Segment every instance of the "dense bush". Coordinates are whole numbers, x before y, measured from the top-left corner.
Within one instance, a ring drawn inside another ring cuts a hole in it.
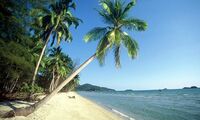
[[[44,92],[44,89],[36,84],[35,84],[32,89],[32,86],[26,83],[23,83],[23,84],[20,90],[22,92],[35,93],[40,93]]]

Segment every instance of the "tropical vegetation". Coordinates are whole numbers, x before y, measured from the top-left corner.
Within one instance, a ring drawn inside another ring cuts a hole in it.
[[[75,25],[75,29],[79,24],[79,20],[80,22],[81,20],[73,16],[71,12],[70,11],[71,8],[75,9],[76,7],[75,3],[70,0],[60,0],[60,1],[53,3],[55,4],[50,4],[48,9],[45,8],[41,9],[35,9],[31,11],[32,13],[35,17],[34,21],[32,25],[35,31],[34,31],[36,35],[35,37],[44,41],[44,45],[39,57],[39,59],[36,65],[33,76],[32,82],[32,86],[34,86],[40,63],[44,54],[46,48],[49,42],[51,36],[51,34],[53,38],[52,41],[51,46],[53,45],[55,40],[57,41],[57,47],[60,43],[62,39],[63,40],[70,42],[72,41],[72,36],[69,30],[69,27],[73,24]]]
[[[43,11],[49,12],[54,8],[49,8],[45,5],[52,7],[58,3],[54,4],[54,0],[44,0],[40,2],[39,1],[25,0],[27,1],[21,0],[16,1],[14,0],[7,1],[2,1],[0,4],[0,67],[0,95],[2,99],[8,96],[7,99],[11,99],[9,95],[13,95],[15,93],[24,93],[24,98],[30,93],[49,92],[49,87],[47,87],[51,82],[52,77],[46,74],[52,74],[52,70],[48,67],[56,66],[58,62],[60,66],[59,70],[56,67],[56,84],[53,89],[75,68],[75,65],[70,57],[66,54],[61,51],[59,44],[54,47],[48,46],[48,50],[44,51],[44,59],[42,59],[43,63],[40,67],[40,71],[37,75],[36,81],[34,81],[34,85],[31,85],[33,76],[34,70],[45,44],[44,33],[44,29],[42,26],[36,25],[36,23],[45,25],[39,22],[42,22],[40,17],[44,17],[47,14]],[[61,28],[58,28],[52,32],[52,35],[57,36],[52,41],[58,40],[57,34],[61,31],[66,32],[59,38],[63,38],[68,35],[71,42],[72,38],[69,31],[65,29],[69,29],[69,25],[62,23],[66,20],[61,21],[63,22],[57,22],[60,24],[65,24],[65,26],[61,26],[65,30],[61,30]],[[69,15],[61,19],[67,19],[71,16],[71,20],[73,24],[78,25],[78,21],[72,16],[70,12],[67,12]],[[55,64],[54,62],[58,59],[55,57],[58,57],[55,50],[60,49],[56,52],[63,58]],[[75,78],[73,83],[72,81],[71,86],[76,86],[78,83],[78,75],[76,80]],[[71,7],[75,8],[75,4],[72,2]],[[46,61],[46,59],[50,60],[51,64],[47,63],[50,61]],[[44,71],[44,69],[48,69],[50,71]],[[43,18],[43,22],[46,21]],[[68,34],[64,34],[67,32],[69,32]],[[56,17],[54,19],[56,22]],[[41,21],[36,21],[40,19]],[[62,60],[62,65],[60,64]]]
[[[12,32],[14,36],[10,38],[10,33],[9,29],[7,33],[1,33],[0,39],[1,39],[1,59],[0,64],[2,69],[1,84],[8,87],[1,87],[4,91],[12,92],[24,85],[26,89],[23,89],[23,91],[29,90],[31,94],[37,91],[44,91],[49,93],[44,99],[26,108],[18,108],[9,112],[8,116],[28,115],[42,106],[56,94],[61,90],[72,90],[78,83],[79,78],[78,74],[90,63],[97,58],[100,64],[103,65],[106,55],[109,50],[113,50],[114,54],[115,64],[118,69],[121,65],[120,58],[120,51],[123,45],[127,50],[128,56],[133,59],[137,56],[139,47],[135,39],[128,34],[133,31],[142,31],[146,30],[147,26],[146,22],[144,21],[130,16],[130,11],[136,3],[136,0],[131,0],[130,2],[119,0],[100,0],[101,9],[97,11],[102,18],[105,25],[104,27],[96,27],[90,30],[84,37],[85,42],[99,41],[96,50],[93,55],[86,60],[83,64],[76,68],[74,63],[70,57],[62,52],[60,45],[61,41],[64,40],[68,42],[72,42],[72,36],[69,28],[73,25],[77,27],[81,21],[80,19],[73,16],[71,10],[76,8],[76,4],[71,0],[58,0],[47,2],[49,0],[39,3],[31,0],[27,2],[23,3],[23,0],[21,1],[26,7],[26,14],[30,15],[28,17],[22,17],[23,21],[16,23],[16,29],[10,29],[18,32]],[[1,3],[0,9],[4,9],[10,12],[11,16],[7,16],[7,13],[1,13],[0,15],[3,19],[1,20],[3,28],[9,28],[6,25],[9,25],[15,23],[17,18],[21,19],[20,14],[9,10],[9,3],[10,2]],[[14,5],[17,5],[15,1],[11,1]],[[6,21],[7,17],[12,21]],[[4,6],[5,3],[8,3],[8,6]],[[18,31],[17,27],[19,27],[21,31]],[[12,39],[7,41],[7,38]],[[38,89],[39,86],[43,89]],[[55,41],[58,44],[54,44]],[[31,24],[24,24],[29,23]],[[9,47],[14,46],[16,47]]]

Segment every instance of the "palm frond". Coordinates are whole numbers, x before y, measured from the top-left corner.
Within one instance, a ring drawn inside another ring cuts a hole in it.
[[[113,24],[115,22],[112,17],[108,14],[105,14],[107,13],[103,10],[97,10],[99,14],[103,19],[104,22],[108,24]]]
[[[69,29],[68,30],[68,25],[63,23],[61,23],[61,25],[59,27],[63,34],[62,35],[62,39],[63,39],[68,42],[71,42],[72,40],[72,36]]]
[[[103,8],[99,11],[98,11],[99,13],[103,18],[106,23],[111,24],[116,26],[118,25],[118,21],[126,17],[128,12],[129,12],[129,11],[135,4],[135,0],[133,0],[125,6],[125,2],[123,2],[120,0],[116,0],[113,2],[110,0],[101,0],[100,3],[102,7]]]
[[[109,47],[109,42],[106,34],[99,42],[98,45],[96,52],[96,55],[98,60],[101,66],[102,65],[104,64],[106,54],[109,48],[108,45]]]
[[[102,11],[103,9],[106,13],[110,15],[113,14],[114,10],[114,5],[112,1],[110,0],[101,0],[100,3],[102,7]]]
[[[108,33],[108,41],[113,44],[116,45],[120,45],[121,41],[121,36],[120,35],[121,33],[119,29],[110,29],[110,31],[106,33]]]
[[[117,0],[114,2],[113,2],[110,0],[101,0],[100,3],[102,7],[103,8],[99,11],[98,11],[100,15],[101,15],[105,22],[106,23],[110,24],[115,25],[117,24],[117,20],[120,16],[122,11],[121,7],[122,9],[122,5],[121,1]]]
[[[71,21],[74,25],[76,29],[79,25],[81,21],[82,24],[84,22],[80,19],[75,17],[71,17]]]
[[[133,18],[127,18],[129,19],[125,19],[121,21],[122,26],[129,30],[133,30],[142,31],[146,30],[147,26],[147,23],[142,20]]]
[[[118,19],[124,14],[122,14],[123,8],[123,4],[121,0],[117,0],[116,2],[115,0],[114,7],[115,5],[114,15],[115,19],[119,20]]]
[[[83,22],[82,20],[76,17],[72,16],[71,12],[69,10],[66,14],[65,16],[64,14],[64,19],[63,17],[64,22],[68,24],[68,26],[71,26],[73,24],[75,27],[76,29],[79,25],[79,24]]]
[[[123,32],[124,29],[140,31],[144,31],[147,27],[147,23],[141,20],[133,18],[129,18],[128,16],[128,12],[130,12],[131,8],[136,4],[136,0],[132,0],[127,5],[125,1],[119,0],[100,0],[100,4],[102,8],[103,9],[97,10],[99,14],[103,19],[105,23],[109,25],[110,26],[106,27],[108,29],[100,28],[95,28],[88,32],[84,38],[86,42],[93,40],[100,40],[96,52],[97,59],[98,59],[101,66],[104,62],[105,57],[108,50],[112,47],[114,52],[115,62],[116,67],[120,67],[120,52],[121,44],[122,44],[126,47],[128,51],[128,55],[133,59],[137,56],[138,48],[139,50],[138,45],[136,41],[130,37],[127,33]]]
[[[73,2],[69,7],[73,8],[75,11],[76,7],[76,4]]]
[[[124,46],[127,48],[129,57],[131,57],[133,59],[137,56],[138,48],[139,50],[137,42],[131,38],[128,34],[124,32],[124,33],[121,34],[122,38],[121,36]]]
[[[53,45],[56,39],[56,34],[57,36],[56,32],[53,32],[52,42],[51,42],[50,46],[54,46]]]
[[[73,38],[71,32],[68,32],[67,37],[66,35],[65,41],[71,42]]]
[[[29,13],[30,17],[31,16],[37,17],[46,15],[51,13],[48,9],[44,8],[36,8],[32,9]]]
[[[57,33],[57,46],[60,44],[61,38],[63,34],[63,32],[59,31]]]
[[[132,1],[128,3],[124,9],[123,12],[124,15],[128,13],[131,8],[136,4],[136,0],[130,0]]]
[[[101,4],[103,9],[109,14],[111,14],[111,11],[108,5],[105,1],[102,1]]]
[[[55,24],[56,16],[57,15],[53,12],[51,12],[51,23],[52,25]]]
[[[121,39],[121,35],[120,37],[121,32],[117,29],[115,31],[115,43],[116,45],[120,45]]]
[[[87,33],[84,37],[85,42],[89,42],[93,40],[97,40],[102,38],[106,33],[107,32],[107,28],[105,27],[96,27],[94,28]]]

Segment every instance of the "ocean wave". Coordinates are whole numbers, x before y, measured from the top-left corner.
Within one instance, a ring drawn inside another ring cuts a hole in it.
[[[121,116],[126,118],[130,120],[135,120],[135,119],[119,111],[115,109],[111,108],[111,110],[117,114],[119,114]]]

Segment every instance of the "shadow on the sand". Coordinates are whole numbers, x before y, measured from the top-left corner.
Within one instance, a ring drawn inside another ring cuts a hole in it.
[[[10,108],[13,110],[14,110],[20,107],[23,107],[32,105],[32,103],[29,103],[24,101],[20,101],[16,100],[17,101],[10,101],[0,102],[0,119],[4,117],[7,113],[7,112],[11,111],[10,110],[6,108]],[[1,109],[1,105],[3,107],[3,109]],[[4,106],[5,108],[7,109],[4,109]]]
[[[0,102],[0,105],[3,106],[9,107],[13,109],[17,109],[16,108],[13,104],[14,103],[9,101],[7,102]]]
[[[24,102],[24,101],[5,101],[5,102],[0,102],[0,108],[1,108],[1,106],[4,106],[5,107],[13,109],[14,110],[20,107],[25,107],[25,106],[29,106],[32,105],[33,103]],[[0,109],[0,112],[2,112],[3,110]],[[4,111],[5,111],[5,110]]]
[[[4,106],[9,107],[13,109],[14,109],[18,108],[13,105],[18,105],[16,106],[20,105],[18,106],[24,105],[28,105],[28,106],[33,104],[21,101],[7,101],[5,102],[0,102],[0,106]]]

